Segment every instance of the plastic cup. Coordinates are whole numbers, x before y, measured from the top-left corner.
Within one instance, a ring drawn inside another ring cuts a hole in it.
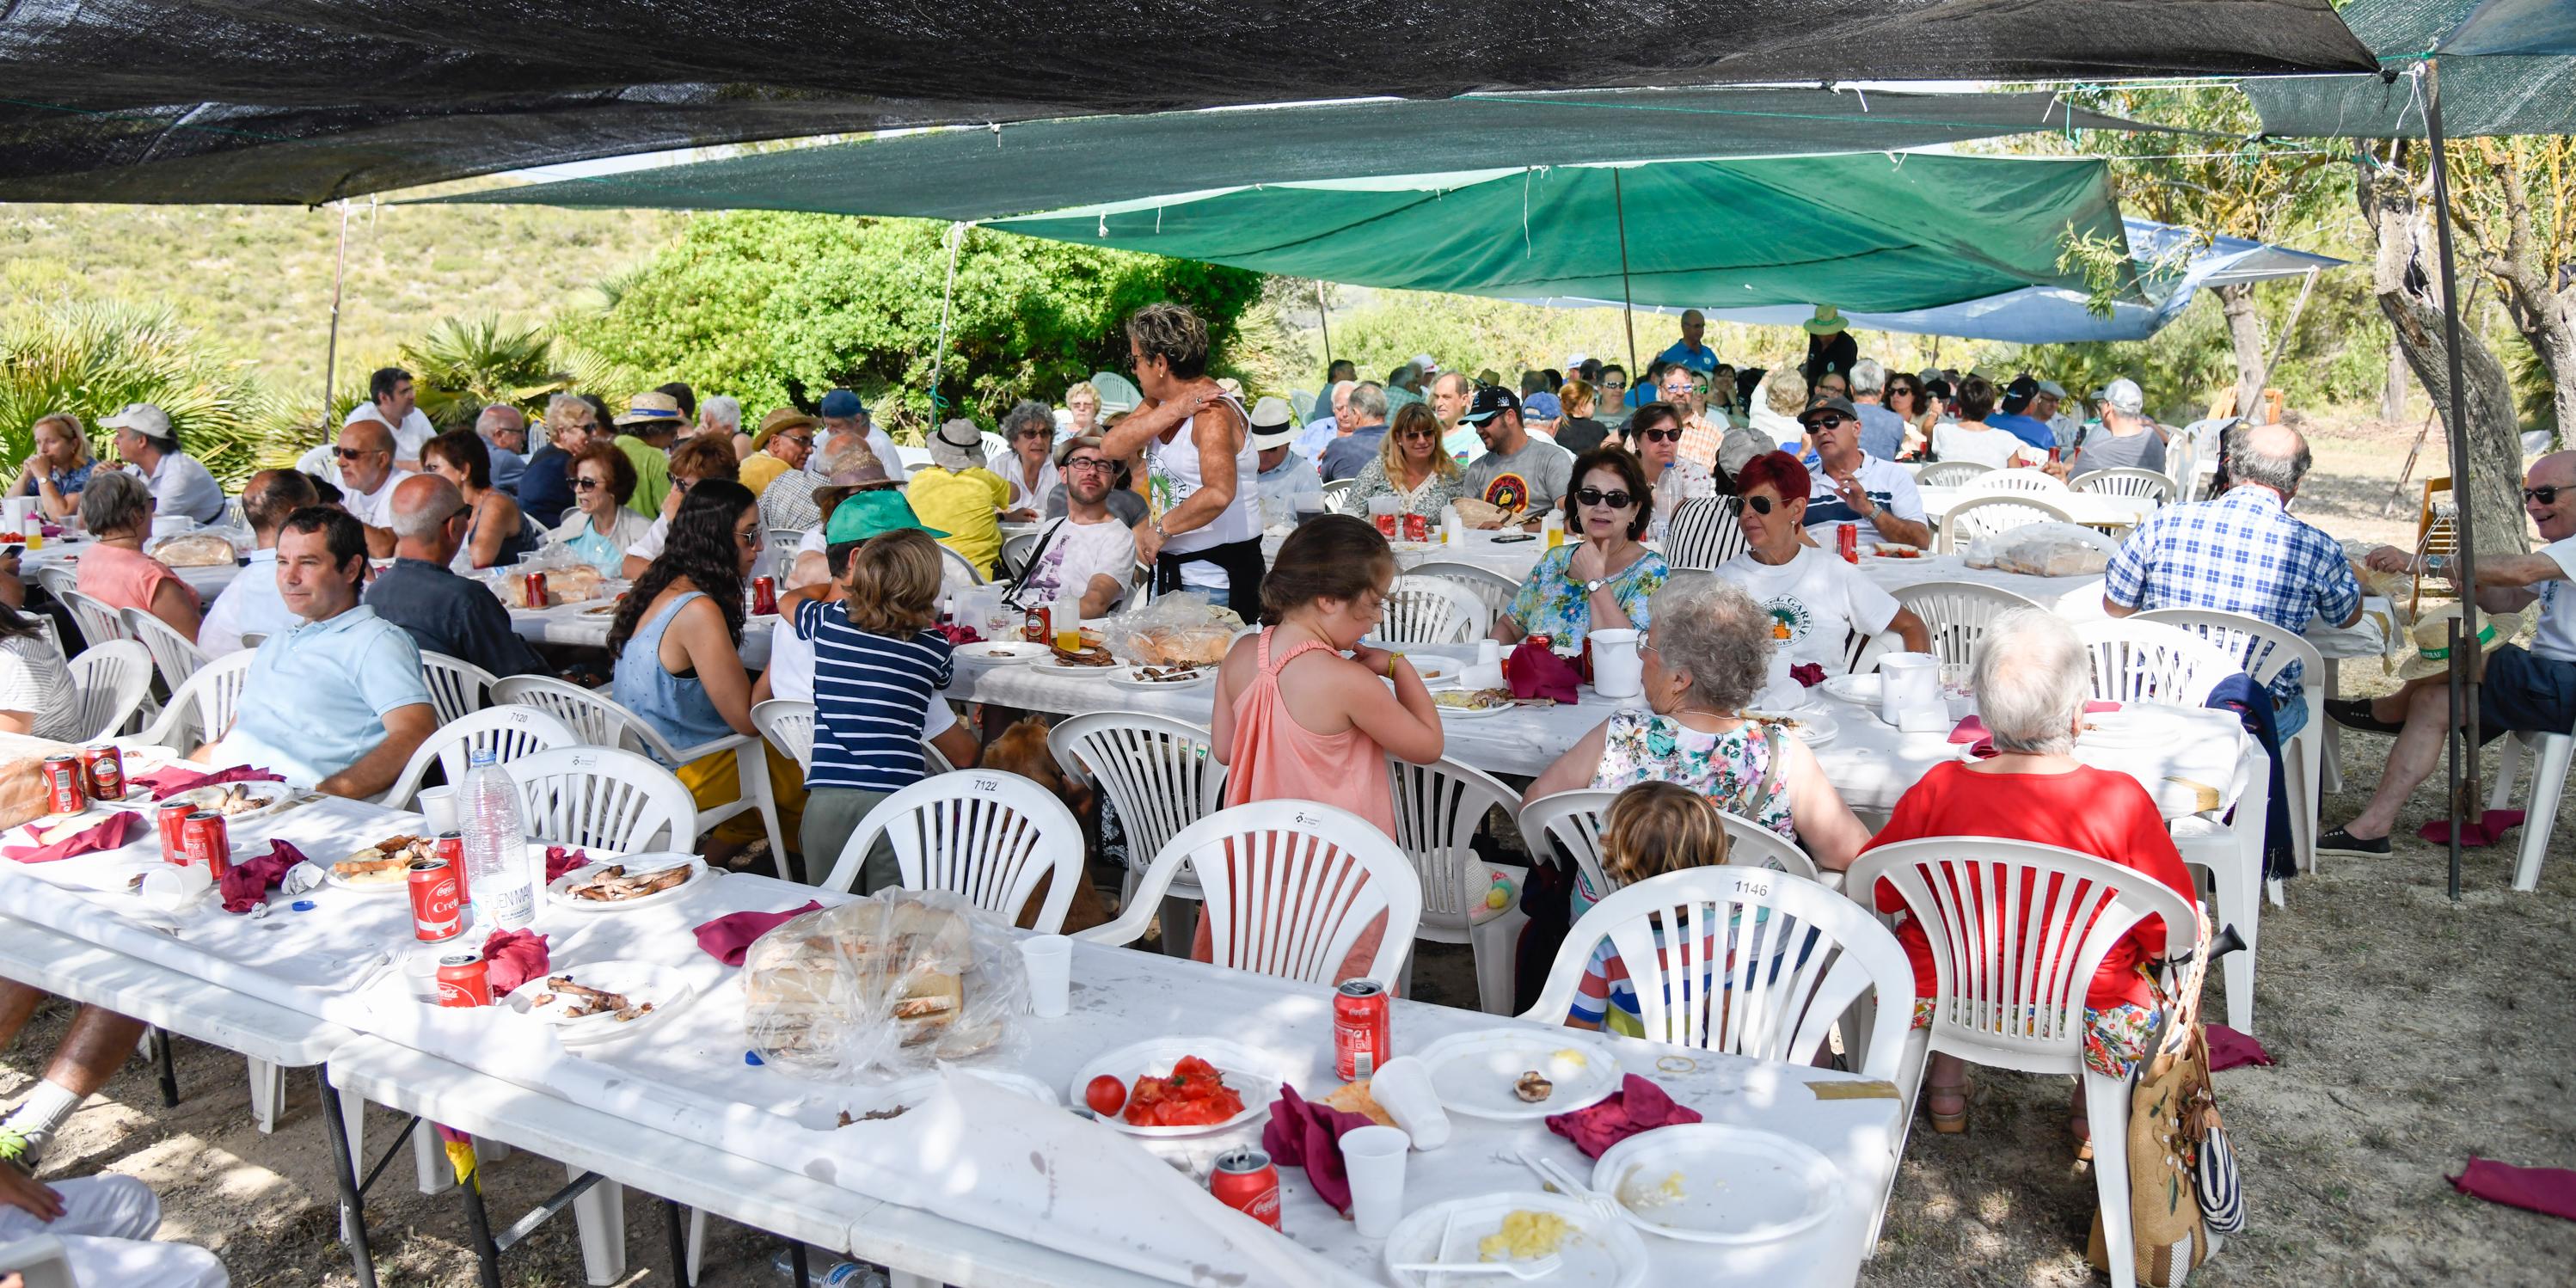
[[[455,788],[450,785],[420,789],[416,797],[417,806],[426,819],[427,830],[433,838],[445,832],[459,830]]]
[[[174,914],[191,910],[213,885],[212,878],[206,867],[195,864],[181,866],[164,863],[155,865],[145,873],[138,892],[146,905],[157,911]]]
[[[1444,1146],[1451,1133],[1451,1124],[1436,1091],[1427,1065],[1417,1057],[1401,1056],[1387,1061],[1378,1068],[1370,1083],[1370,1094],[1410,1139],[1412,1147],[1425,1152]]]
[[[1057,1018],[1065,1016],[1069,1009],[1071,939],[1061,935],[1044,935],[1023,939],[1019,944],[1029,983],[1032,1011],[1039,1018]]]
[[[1346,1132],[1339,1141],[1352,1194],[1352,1214],[1358,1234],[1364,1238],[1383,1238],[1389,1235],[1402,1217],[1406,1156],[1411,1144],[1407,1134],[1397,1128],[1371,1125]]]

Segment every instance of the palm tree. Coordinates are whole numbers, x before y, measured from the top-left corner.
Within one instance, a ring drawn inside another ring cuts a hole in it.
[[[224,482],[236,482],[259,465],[272,402],[252,378],[249,363],[218,351],[167,307],[108,301],[66,301],[0,311],[0,457],[13,467],[32,450],[31,429],[36,418],[61,410],[79,416],[92,433],[93,450],[112,457],[109,436],[94,429],[98,420],[133,402],[152,403],[168,413],[185,449]]]

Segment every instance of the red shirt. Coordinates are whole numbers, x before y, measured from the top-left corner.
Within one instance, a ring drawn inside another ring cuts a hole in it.
[[[1978,836],[2051,845],[2090,855],[2150,875],[2190,902],[2197,895],[2153,799],[2131,775],[2083,766],[2059,775],[1976,773],[1963,761],[1938,764],[1900,798],[1887,826],[1874,836],[1864,851],[1895,842],[1942,836]],[[2120,1004],[2152,1004],[2152,994],[2136,967],[2165,953],[2166,931],[2161,919],[2150,917],[2131,930],[2106,956],[2087,992],[2087,1005],[2097,1009]],[[1911,916],[1896,931],[1915,971],[1917,996],[1931,997],[1935,989],[1935,970],[1928,938]],[[1874,892],[1875,906],[1882,912],[1905,911],[1906,905],[1892,884],[1881,881]]]

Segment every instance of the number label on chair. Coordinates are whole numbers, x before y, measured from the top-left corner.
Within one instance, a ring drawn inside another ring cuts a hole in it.
[[[991,793],[1000,790],[1000,783],[996,779],[979,776],[973,779],[974,790],[984,793]]]

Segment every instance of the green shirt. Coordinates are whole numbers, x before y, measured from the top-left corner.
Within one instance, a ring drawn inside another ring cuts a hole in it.
[[[648,518],[658,518],[663,500],[672,488],[668,453],[632,435],[620,434],[612,441],[633,463],[638,480],[635,492],[626,504],[628,508]]]

